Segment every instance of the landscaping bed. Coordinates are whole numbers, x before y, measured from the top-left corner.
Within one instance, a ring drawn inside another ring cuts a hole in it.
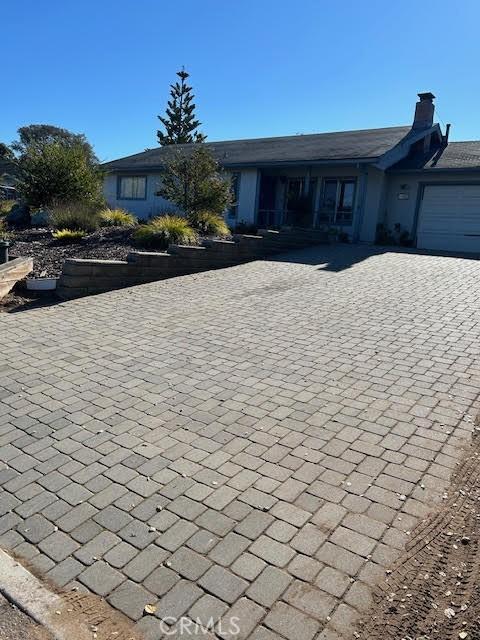
[[[132,229],[123,227],[102,227],[83,238],[80,243],[63,245],[54,240],[51,230],[45,229],[32,229],[16,230],[11,233],[10,240],[11,244],[10,251],[11,256],[33,257],[33,272],[29,275],[37,277],[57,277],[61,274],[63,262],[68,258],[87,258],[107,260],[125,260],[128,253],[139,248],[134,245],[132,238]]]

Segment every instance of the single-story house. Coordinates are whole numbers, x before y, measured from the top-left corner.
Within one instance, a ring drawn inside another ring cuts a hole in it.
[[[243,222],[261,227],[278,227],[285,223],[309,227],[333,227],[347,234],[353,242],[374,242],[378,224],[391,231],[396,228],[407,232],[416,247],[437,250],[480,252],[480,141],[448,142],[449,124],[444,133],[434,119],[434,94],[420,92],[412,125],[363,130],[205,143],[232,178],[236,202],[225,215],[231,227]],[[172,205],[158,196],[163,164],[171,151],[170,147],[160,147],[106,163],[105,196],[110,206],[126,208],[142,219],[174,209]]]

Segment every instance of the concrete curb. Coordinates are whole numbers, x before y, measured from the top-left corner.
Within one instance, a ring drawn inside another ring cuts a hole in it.
[[[92,640],[92,632],[76,619],[72,621],[67,620],[66,604],[61,597],[42,584],[37,578],[4,551],[0,549],[0,592],[12,603],[43,627],[57,640]]]

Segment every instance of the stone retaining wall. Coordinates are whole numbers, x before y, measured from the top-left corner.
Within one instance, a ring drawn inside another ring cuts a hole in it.
[[[64,264],[61,276],[57,285],[57,294],[62,298],[73,298],[187,274],[231,266],[289,250],[327,243],[328,239],[327,233],[316,230],[293,229],[278,231],[259,231],[257,235],[236,235],[232,241],[218,240],[205,240],[201,246],[170,245],[166,253],[140,252],[131,252],[125,261],[77,259],[67,259]]]

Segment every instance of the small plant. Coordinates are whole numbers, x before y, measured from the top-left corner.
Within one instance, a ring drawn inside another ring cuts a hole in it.
[[[408,247],[412,245],[412,240],[408,231],[401,227],[400,223],[395,223],[393,232],[383,224],[379,223],[376,229],[376,236],[375,243],[378,245],[388,245]]]
[[[0,217],[0,241],[4,241],[9,239],[10,235],[7,230],[7,225],[6,221],[4,217]]]
[[[134,215],[123,209],[113,209],[107,208],[102,210],[99,215],[100,219],[100,223],[106,226],[133,227],[137,224],[137,219]]]
[[[406,230],[402,230],[399,235],[399,242],[400,246],[407,247],[411,247],[413,243],[412,239],[410,236],[409,232]]]
[[[140,226],[134,231],[133,236],[135,242],[141,246],[162,249],[166,249],[169,244],[194,244],[198,239],[197,233],[190,225],[187,219],[174,215],[165,215],[153,219],[148,223]]]
[[[7,216],[10,212],[14,205],[18,203],[14,200],[1,200],[0,198],[0,218],[3,218]]]
[[[391,231],[383,224],[379,223],[376,228],[376,234],[375,243],[379,245],[391,245],[396,244]]]
[[[84,237],[85,237],[86,233],[85,231],[76,229],[61,229],[53,232],[53,237],[56,242],[63,244],[71,244],[81,242]]]
[[[229,228],[222,217],[215,213],[207,211],[201,211],[188,217],[191,225],[203,235],[226,236],[230,234]]]
[[[57,229],[81,230],[91,232],[98,228],[100,220],[97,210],[91,205],[79,202],[75,202],[56,205],[52,209],[50,219],[52,226]]]

